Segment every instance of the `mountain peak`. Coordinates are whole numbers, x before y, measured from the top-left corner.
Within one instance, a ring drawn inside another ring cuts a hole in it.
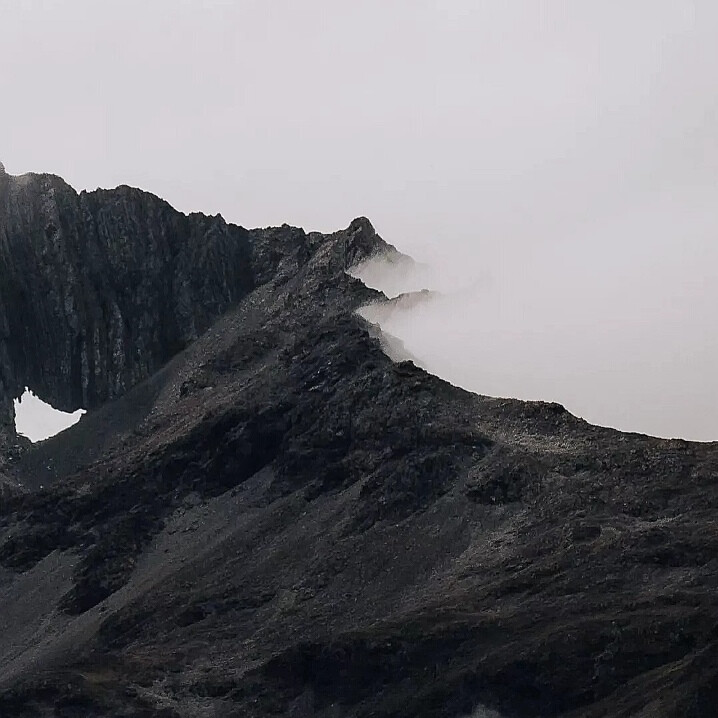
[[[394,264],[406,261],[363,217],[329,236],[288,226],[250,230],[199,214],[183,215],[153,195],[125,188],[79,194],[52,175],[26,175],[37,188],[0,177],[0,681],[0,716],[105,715],[333,716],[360,715],[450,718],[468,715],[715,716],[718,664],[716,531],[718,445],[663,440],[591,426],[557,405],[473,395],[421,370],[398,343],[356,314],[359,307],[382,297],[345,270],[381,252]],[[27,388],[58,409],[88,408],[81,422],[49,440],[27,445],[15,433],[13,399]],[[425,299],[422,292],[397,297],[388,308]],[[471,331],[482,332],[480,322],[466,316]]]

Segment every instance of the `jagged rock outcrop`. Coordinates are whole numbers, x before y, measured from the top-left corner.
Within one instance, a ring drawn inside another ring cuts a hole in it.
[[[30,386],[42,399],[65,411],[94,407],[119,396],[152,373],[207,328],[224,311],[274,272],[281,255],[281,240],[292,242],[298,238],[291,228],[253,234],[220,218],[194,214],[185,217],[156,196],[128,187],[77,193],[57,176],[32,174],[14,177],[0,170],[0,418],[7,427],[12,425],[12,399],[20,396],[25,386]]]
[[[364,218],[329,236],[288,227],[245,232],[252,288],[197,337],[143,381],[127,379],[120,397],[97,406],[69,431],[17,454],[10,467],[32,491],[0,498],[0,716],[91,716],[394,718],[462,718],[481,706],[508,718],[714,717],[718,698],[718,445],[668,441],[591,426],[556,404],[494,399],[464,392],[408,363],[389,360],[373,327],[355,313],[381,296],[344,272],[348,265],[387,247]],[[121,191],[96,196],[95,214],[115,216]],[[67,373],[46,380],[60,393]]]

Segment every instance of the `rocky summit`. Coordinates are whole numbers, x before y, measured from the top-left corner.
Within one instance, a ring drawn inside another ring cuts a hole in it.
[[[286,227],[248,230],[202,214],[183,215],[152,194],[127,187],[78,193],[50,174],[12,177],[2,169],[0,187],[0,717],[162,716],[170,718],[297,716],[377,718],[703,717],[718,714],[718,445],[663,440],[591,426],[556,404],[490,398],[467,393],[399,358],[379,329],[355,313],[363,306],[388,299],[347,274],[346,268],[380,253],[397,254],[362,217],[332,235]],[[60,410],[88,409],[79,423],[52,439],[32,445],[14,432],[13,400],[27,387]]]

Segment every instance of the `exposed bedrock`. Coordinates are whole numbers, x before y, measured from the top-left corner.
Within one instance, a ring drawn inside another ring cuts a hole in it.
[[[225,223],[221,217],[184,216],[153,195],[129,187],[78,194],[57,176],[31,175],[16,178],[5,175],[0,178],[0,376],[4,423],[12,423],[11,401],[27,386],[58,408],[69,411],[82,407],[90,408],[123,394],[126,389],[148,375],[207,326],[210,321],[253,287],[247,230]]]
[[[284,261],[300,262],[317,237],[286,225],[276,229],[250,230],[225,222],[221,216],[183,215],[155,195],[128,187],[79,193],[58,177],[46,174],[11,177],[0,165],[0,418],[5,436],[14,436],[13,399],[19,397],[27,385],[45,401],[64,411],[94,407],[119,396],[144,379],[206,329],[212,321],[259,284],[274,276]],[[375,233],[367,220],[357,220],[348,231],[356,240],[344,246],[345,262],[372,250]]]

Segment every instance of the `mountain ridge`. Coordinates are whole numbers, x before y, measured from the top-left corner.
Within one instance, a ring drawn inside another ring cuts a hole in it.
[[[175,352],[97,404],[69,431],[7,458],[6,472],[27,485],[25,494],[0,497],[0,714],[10,716],[271,716],[454,718],[484,707],[510,717],[711,716],[718,701],[717,559],[718,446],[634,435],[589,425],[557,404],[489,398],[461,390],[406,361],[394,362],[383,352],[381,334],[356,311],[385,297],[347,274],[348,267],[381,251],[392,251],[363,217],[344,230],[326,235],[285,226],[235,235],[250,283]],[[135,234],[123,237],[119,221],[107,224],[106,241],[138,251],[164,226],[180,229],[168,242],[185,237],[177,217],[165,225],[143,219],[152,201],[125,204],[125,190],[97,195],[93,217],[122,218]],[[41,190],[23,211],[38,247],[67,242],[64,228],[75,226],[59,213],[63,233],[47,237]],[[73,376],[58,369],[47,383],[59,397]],[[2,385],[12,393],[17,366]]]

